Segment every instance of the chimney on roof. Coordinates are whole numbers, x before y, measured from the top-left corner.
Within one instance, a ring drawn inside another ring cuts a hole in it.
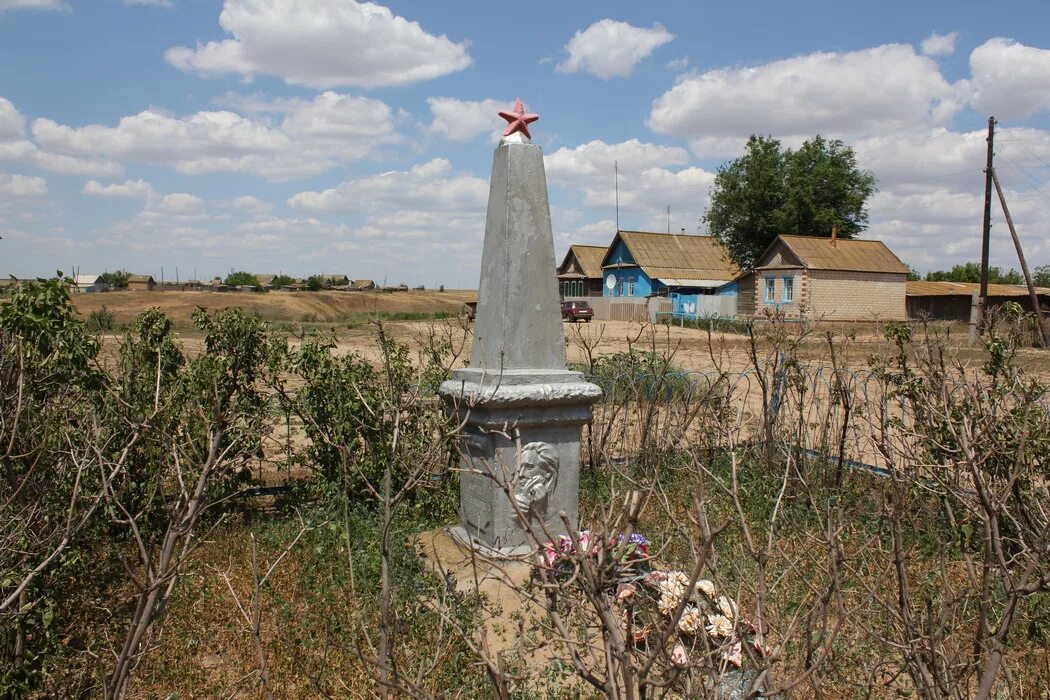
[[[838,235],[839,227],[838,223],[834,223],[833,228],[832,235],[830,241],[830,245],[833,247],[837,247],[837,239]]]

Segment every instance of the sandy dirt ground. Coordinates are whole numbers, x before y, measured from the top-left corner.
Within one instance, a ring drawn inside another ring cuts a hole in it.
[[[461,314],[466,302],[478,299],[474,290],[412,291],[395,292],[271,292],[263,294],[200,292],[116,292],[76,296],[75,301],[84,316],[104,306],[114,313],[117,325],[126,327],[145,309],[155,305],[172,317],[190,353],[200,345],[192,324],[192,313],[198,306],[211,310],[236,306],[278,324],[288,324],[296,330],[323,330],[335,332],[340,352],[355,352],[376,362],[379,357],[374,320],[382,322],[385,332],[418,352],[428,344],[428,336],[435,334],[452,344],[456,367],[469,359],[472,326],[463,317],[421,321],[396,320],[398,314]],[[743,334],[713,332],[694,328],[619,321],[594,321],[590,323],[564,323],[568,361],[585,365],[590,358],[636,349],[673,354],[674,365],[690,371],[742,371],[749,367],[749,339]],[[802,345],[801,355],[817,364],[829,363],[828,332],[841,344],[840,365],[858,369],[866,368],[871,357],[890,357],[897,349],[884,338],[881,324],[816,324]],[[967,343],[967,328],[961,324],[942,324],[931,329],[938,334],[948,334],[952,357],[967,366],[978,368],[989,357],[984,349]],[[1019,352],[1019,365],[1046,381],[1050,378],[1050,352],[1025,348]],[[760,353],[768,350],[768,342],[759,340]]]

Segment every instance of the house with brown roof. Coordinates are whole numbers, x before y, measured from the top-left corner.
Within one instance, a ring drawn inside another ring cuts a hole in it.
[[[603,258],[601,265],[604,277],[603,295],[614,297],[643,297],[668,295],[672,290],[705,290],[712,293],[739,275],[740,270],[720,241],[709,236],[630,231],[618,231]]]
[[[738,316],[758,316],[773,310],[789,317],[805,314],[811,317],[832,320],[903,320],[907,317],[905,300],[908,268],[883,242],[874,240],[842,239],[812,236],[780,235],[760,257],[754,269],[738,277]]]
[[[129,275],[127,282],[127,290],[132,291],[153,291],[156,286],[156,283],[153,277],[149,275]]]
[[[599,297],[603,295],[602,287],[603,283],[602,261],[608,249],[606,246],[572,244],[557,271],[561,298],[580,297]]]

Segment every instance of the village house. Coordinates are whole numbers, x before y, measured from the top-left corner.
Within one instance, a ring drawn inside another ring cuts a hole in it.
[[[376,289],[376,283],[372,280],[362,279],[360,280],[354,280],[351,285],[351,289],[354,291],[368,291]]]
[[[908,268],[883,242],[872,240],[852,240],[810,236],[782,235],[777,238],[760,257],[754,269],[736,279],[738,294],[738,316],[761,316],[769,311],[781,313],[788,317],[798,317],[804,311],[809,317],[830,320],[903,320],[907,317],[905,299]]]
[[[561,298],[584,297],[599,297],[603,295],[603,287],[602,260],[608,250],[607,246],[572,244],[557,271]]]
[[[340,274],[325,274],[320,276],[323,286],[327,288],[333,288],[348,287],[350,283],[349,279],[346,275]]]
[[[603,257],[601,265],[604,277],[603,296],[639,298],[668,295],[672,292],[687,293],[713,293],[734,279],[740,272],[721,242],[710,236],[629,231],[618,231]]]
[[[74,293],[93,293],[105,291],[109,290],[109,285],[105,282],[101,276],[90,274],[77,274],[74,278],[71,290]]]
[[[127,291],[152,291],[156,288],[156,283],[153,277],[149,275],[129,275],[127,282]]]

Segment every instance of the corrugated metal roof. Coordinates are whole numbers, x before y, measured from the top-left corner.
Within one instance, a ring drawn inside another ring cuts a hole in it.
[[[727,281],[732,279],[740,273],[738,266],[731,260],[725,247],[715,238],[707,236],[630,231],[620,231],[617,235],[624,242],[637,265],[651,278],[692,279]]]
[[[100,275],[83,274],[79,274],[74,277],[75,284],[78,286],[90,286],[96,284],[100,279]]]
[[[128,282],[148,282],[153,281],[152,275],[134,274],[128,277]]]
[[[658,278],[660,282],[668,286],[677,287],[717,287],[725,284],[725,280],[703,279],[666,278],[665,278]]]
[[[583,273],[581,277],[592,278],[602,278],[602,272],[601,263],[608,249],[607,246],[572,244],[566,254],[559,269],[560,276],[568,278],[581,276],[566,272],[570,257],[575,257]]]
[[[906,294],[910,296],[970,296],[980,290],[980,283],[940,281],[907,281]],[[988,295],[994,297],[1028,297],[1027,285],[988,284]],[[1036,292],[1040,295],[1050,295],[1050,288],[1037,287]]]
[[[868,272],[897,273],[907,274],[909,269],[883,242],[874,240],[838,239],[833,247],[829,237],[782,235],[776,240],[783,243],[808,269]],[[769,252],[776,248],[777,241],[762,256],[763,260]]]

